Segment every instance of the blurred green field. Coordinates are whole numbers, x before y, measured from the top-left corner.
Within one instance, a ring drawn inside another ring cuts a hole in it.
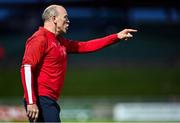
[[[107,96],[111,97],[122,96],[150,96],[161,97],[175,95],[180,95],[180,69],[176,68],[105,68],[92,68],[86,69],[88,68],[83,68],[79,69],[71,68],[70,70],[68,69],[63,90],[62,96],[86,97],[90,96],[97,97],[102,96],[100,97]],[[19,69],[7,70],[9,69],[0,69],[0,94],[1,98],[6,97],[21,97],[23,94],[22,86],[21,85],[20,74]]]
[[[118,68],[105,68],[84,69],[68,70],[66,78],[65,85],[63,93],[63,95],[78,96],[160,96],[179,95],[180,93],[180,82],[179,84],[180,78],[180,71],[179,69],[161,68],[120,68],[116,67]]]

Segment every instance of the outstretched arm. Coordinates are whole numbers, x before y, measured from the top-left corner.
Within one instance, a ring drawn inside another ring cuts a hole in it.
[[[73,41],[65,39],[64,42],[65,40],[65,45],[67,49],[67,52],[70,53],[84,53],[93,52],[98,50],[115,43],[119,41],[117,40],[126,40],[134,36],[130,33],[137,32],[137,30],[131,29],[125,29],[121,31],[116,34],[114,34],[101,38],[96,39],[83,42],[77,41]]]

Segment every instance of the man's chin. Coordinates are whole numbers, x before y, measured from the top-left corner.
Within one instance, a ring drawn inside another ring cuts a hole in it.
[[[67,31],[62,31],[58,33],[58,36],[60,36],[67,33]]]
[[[64,34],[68,33],[67,32],[67,30],[63,31]]]

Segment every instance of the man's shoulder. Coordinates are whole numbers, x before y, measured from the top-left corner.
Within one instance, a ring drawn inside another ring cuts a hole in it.
[[[46,37],[45,33],[41,30],[38,30],[31,35],[33,36],[29,36],[31,37],[27,39],[29,40],[35,38],[37,39],[38,38],[42,39],[40,38],[45,39]]]
[[[45,33],[41,30],[38,30],[32,34],[27,40],[27,44],[29,42],[37,41],[35,42],[40,41],[46,41],[46,37]]]

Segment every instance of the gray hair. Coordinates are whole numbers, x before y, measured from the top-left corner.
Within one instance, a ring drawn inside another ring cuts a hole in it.
[[[44,22],[49,20],[50,18],[54,16],[58,16],[57,7],[57,5],[52,5],[48,7],[44,10],[44,11],[42,15],[42,18]]]

